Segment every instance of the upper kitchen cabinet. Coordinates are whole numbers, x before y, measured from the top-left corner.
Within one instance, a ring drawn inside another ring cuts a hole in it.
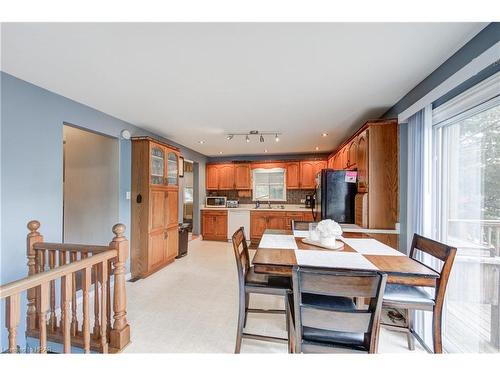
[[[326,164],[327,164],[325,160],[318,161],[300,161],[300,185],[301,189],[314,189],[316,185],[316,176],[322,169],[326,168]]]
[[[219,171],[218,173],[219,179],[218,190],[235,190],[235,169],[233,164],[221,164],[217,166]]]
[[[178,177],[179,173],[178,166],[179,156],[177,152],[169,151],[167,154],[167,185],[172,186],[178,186]]]
[[[356,169],[357,165],[357,138],[354,138],[348,145],[347,147],[348,149],[347,153],[348,157],[347,168],[350,169]]]
[[[300,187],[300,163],[298,162],[291,162],[286,164],[286,188],[289,189],[299,189]]]
[[[212,164],[207,164],[206,167],[206,189],[209,190],[218,190],[219,178],[219,174],[218,165]]]
[[[249,190],[252,188],[251,183],[251,179],[250,164],[234,164],[234,180],[235,180],[234,184],[236,190]]]
[[[358,182],[358,192],[366,192],[368,188],[368,129],[366,129],[358,135],[357,140],[357,160]]]

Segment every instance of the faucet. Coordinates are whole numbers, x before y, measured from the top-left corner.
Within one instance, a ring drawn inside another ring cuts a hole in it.
[[[271,208],[271,203],[269,199],[268,202],[268,208],[271,209],[272,207]]]

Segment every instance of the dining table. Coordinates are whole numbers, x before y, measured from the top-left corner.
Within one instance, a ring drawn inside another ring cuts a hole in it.
[[[415,260],[396,250],[372,238],[368,234],[344,232],[339,239],[341,248],[334,250],[327,249],[323,247],[307,243],[302,239],[307,238],[307,231],[280,230],[266,229],[255,252],[252,262],[255,272],[272,276],[287,276],[291,277],[293,266],[312,266],[351,271],[377,271],[387,274],[387,282],[392,283],[428,287],[435,287],[439,274],[419,261]]]

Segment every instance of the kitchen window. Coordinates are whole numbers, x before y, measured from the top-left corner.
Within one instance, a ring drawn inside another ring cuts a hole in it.
[[[262,169],[253,169],[253,188],[252,193],[253,201],[263,200],[266,201],[286,201],[286,170],[282,168]]]

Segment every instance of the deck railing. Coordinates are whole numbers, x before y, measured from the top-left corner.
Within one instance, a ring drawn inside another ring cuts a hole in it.
[[[27,239],[28,277],[0,286],[0,299],[6,299],[6,327],[8,331],[8,352],[14,353],[19,351],[16,343],[17,329],[20,322],[20,297],[23,292],[27,292],[26,336],[39,339],[38,353],[47,353],[47,341],[62,344],[64,353],[70,353],[72,347],[80,347],[87,353],[92,351],[104,353],[121,351],[130,341],[130,330],[126,315],[125,264],[128,254],[128,241],[124,236],[125,228],[124,224],[116,224],[112,230],[115,236],[108,246],[52,243],[43,242],[43,237],[38,231],[41,224],[37,221],[29,221],[28,226],[29,232]],[[77,296],[81,292],[81,315]],[[90,310],[93,303],[93,326]],[[56,294],[61,295],[57,304]],[[89,300],[93,292],[93,301]],[[81,324],[77,320],[81,317]]]

